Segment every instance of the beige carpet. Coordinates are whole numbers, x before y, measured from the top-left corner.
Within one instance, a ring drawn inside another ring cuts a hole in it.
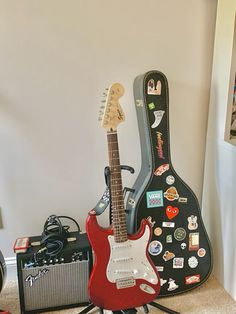
[[[170,307],[174,310],[186,314],[236,314],[236,303],[226,292],[213,276],[207,281],[207,282],[198,288],[195,289],[191,292],[172,297],[164,298],[159,299],[158,302],[166,307]],[[17,286],[16,282],[8,281],[0,297],[0,308],[9,310],[13,314],[20,314]],[[82,308],[75,308],[67,310],[52,312],[46,312],[53,314],[59,313],[70,314],[77,314]],[[154,314],[163,313],[163,312],[150,306],[150,314]],[[139,313],[144,313],[143,309],[139,308]],[[89,313],[95,313],[96,310],[93,310]]]

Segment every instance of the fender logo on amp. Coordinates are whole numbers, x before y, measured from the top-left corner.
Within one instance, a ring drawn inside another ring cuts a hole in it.
[[[29,287],[32,287],[34,282],[39,279],[46,275],[49,271],[49,269],[45,268],[46,269],[39,270],[38,274],[34,276],[30,274],[31,275],[29,275],[25,278],[25,282],[29,282]]]

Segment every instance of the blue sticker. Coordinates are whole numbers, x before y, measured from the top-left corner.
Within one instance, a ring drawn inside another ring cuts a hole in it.
[[[161,190],[159,191],[151,191],[146,193],[147,205],[148,208],[158,207],[162,207],[163,205],[163,191]]]

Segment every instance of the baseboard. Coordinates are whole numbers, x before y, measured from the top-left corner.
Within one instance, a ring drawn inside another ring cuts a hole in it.
[[[9,257],[5,258],[5,259],[7,271],[7,280],[16,280],[17,276],[17,268],[16,257]]]
[[[5,257],[6,266],[9,267],[16,267],[16,257],[7,257],[6,259]]]

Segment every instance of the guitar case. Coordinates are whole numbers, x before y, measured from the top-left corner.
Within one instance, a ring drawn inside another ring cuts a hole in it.
[[[6,266],[4,258],[0,250],[0,293],[2,289],[3,288],[6,277]]]
[[[188,291],[202,284],[210,275],[212,268],[212,257],[211,246],[202,219],[199,203],[194,193],[188,185],[178,176],[171,163],[169,129],[169,104],[168,83],[164,74],[158,71],[151,71],[137,77],[134,82],[134,93],[138,123],[141,145],[142,163],[141,170],[133,187],[133,191],[128,194],[126,207],[128,231],[132,233],[137,231],[143,218],[148,218],[153,228],[153,234],[148,250],[161,278],[161,287],[160,296],[168,296]]]

